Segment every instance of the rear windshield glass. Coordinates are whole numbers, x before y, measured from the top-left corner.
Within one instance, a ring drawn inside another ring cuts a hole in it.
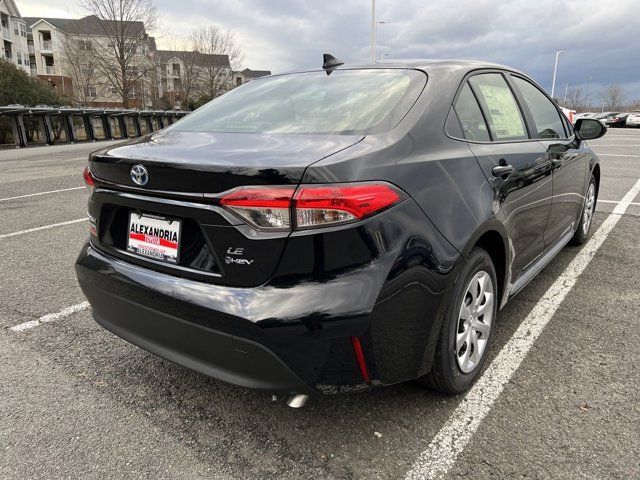
[[[361,70],[337,70],[328,76],[324,71],[278,76],[254,80],[215,99],[175,124],[170,129],[182,131],[249,133],[351,134],[384,131],[394,127],[407,113],[418,97],[426,82],[426,75],[420,71],[396,69],[365,69]]]

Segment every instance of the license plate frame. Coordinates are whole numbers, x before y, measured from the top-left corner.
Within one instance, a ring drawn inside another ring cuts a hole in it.
[[[126,250],[136,257],[171,265],[178,265],[180,260],[180,254],[182,227],[182,221],[178,219],[161,215],[135,211],[130,211],[128,216]]]

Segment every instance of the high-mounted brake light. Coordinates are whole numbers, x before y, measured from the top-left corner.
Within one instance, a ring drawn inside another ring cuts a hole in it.
[[[364,182],[360,183],[312,185],[300,185],[297,190],[293,187],[240,187],[223,196],[219,202],[257,228],[266,229],[303,229],[326,226],[359,220],[380,212],[403,200],[405,195],[393,186],[384,182]]]
[[[83,179],[87,188],[90,194],[92,192],[94,187],[95,187],[95,179],[93,175],[88,166],[86,166],[83,172]]]

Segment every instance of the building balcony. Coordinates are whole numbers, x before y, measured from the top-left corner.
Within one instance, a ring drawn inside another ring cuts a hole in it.
[[[41,50],[46,51],[52,51],[52,41],[50,40],[44,40],[40,42],[41,46]]]
[[[33,44],[28,44],[28,50],[29,54],[35,54],[35,48]]]
[[[55,67],[56,66],[45,66],[45,73],[48,75],[54,75],[56,74]]]
[[[37,74],[37,68],[33,67],[31,68],[30,69],[30,73],[32,76],[36,76]]]
[[[4,27],[1,27],[1,34],[2,38],[6,41],[13,42],[10,28],[6,27],[2,26]]]

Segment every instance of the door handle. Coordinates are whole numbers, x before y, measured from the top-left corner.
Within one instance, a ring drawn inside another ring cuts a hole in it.
[[[514,167],[511,165],[500,165],[493,167],[492,172],[492,174],[496,177],[503,177],[503,178],[509,175],[514,172]]]

